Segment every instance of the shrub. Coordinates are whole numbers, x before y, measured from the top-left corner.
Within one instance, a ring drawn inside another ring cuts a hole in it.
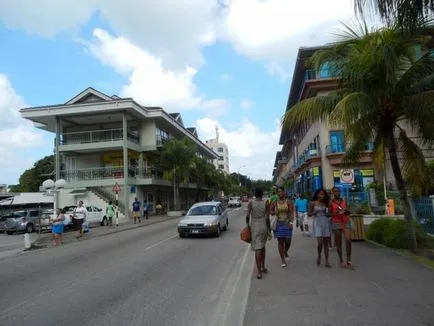
[[[384,242],[384,234],[386,229],[388,228],[392,221],[390,218],[381,218],[374,221],[370,224],[367,232],[366,235],[367,238],[378,243],[383,244]]]
[[[392,248],[401,249],[408,249],[407,223],[405,220],[385,218],[381,218],[371,223],[369,227],[367,234],[367,238],[374,241]],[[416,232],[416,236],[418,244],[423,248],[428,241],[428,236],[423,228],[417,222],[413,222]]]

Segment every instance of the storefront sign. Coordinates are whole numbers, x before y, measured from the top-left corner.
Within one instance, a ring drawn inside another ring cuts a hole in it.
[[[372,169],[362,169],[361,168],[360,173],[363,177],[370,177],[374,176],[374,170]]]
[[[351,184],[354,183],[354,170],[352,169],[344,169],[340,171],[340,179],[341,183]]]
[[[313,166],[312,171],[313,176],[319,176],[320,174],[319,167],[314,167]]]

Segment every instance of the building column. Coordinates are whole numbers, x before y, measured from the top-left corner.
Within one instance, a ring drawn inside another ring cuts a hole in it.
[[[55,131],[55,180],[61,179],[60,178],[60,173],[61,163],[59,149],[60,142],[60,138],[62,131],[62,124],[59,117],[56,116]]]
[[[129,162],[128,158],[127,137],[127,117],[125,112],[123,112],[122,121],[123,143],[123,163],[124,185],[124,192],[125,214],[127,218],[129,215],[129,211],[130,207],[129,202],[129,197],[130,189],[128,189],[128,182]]]

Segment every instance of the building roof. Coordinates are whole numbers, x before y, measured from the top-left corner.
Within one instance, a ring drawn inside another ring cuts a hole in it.
[[[5,199],[0,201],[0,206],[18,206],[30,204],[40,204],[53,203],[54,199],[53,200],[53,196],[49,196],[44,193],[38,192],[32,192],[30,193],[18,193],[13,196],[13,197]]]
[[[91,87],[88,87],[65,103],[61,104],[36,107],[24,108],[20,110],[23,118],[31,120],[38,128],[55,133],[55,124],[56,118],[71,120],[71,118],[78,116],[82,119],[86,118],[89,114],[95,114],[107,119],[118,114],[122,110],[126,110],[129,115],[138,119],[144,118],[161,119],[182,134],[197,144],[201,151],[213,158],[219,157],[196,136],[184,126],[180,113],[168,113],[163,108],[157,107],[146,107],[139,104],[131,98],[121,98],[115,95],[109,96]],[[88,110],[90,106],[93,110]]]

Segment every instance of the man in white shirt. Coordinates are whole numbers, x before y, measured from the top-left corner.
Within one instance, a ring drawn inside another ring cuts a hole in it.
[[[76,237],[78,239],[83,237],[83,224],[87,216],[87,211],[83,204],[83,201],[80,200],[78,204],[78,205],[74,211],[73,218],[74,216],[74,224],[75,230],[79,232],[78,233]]]

